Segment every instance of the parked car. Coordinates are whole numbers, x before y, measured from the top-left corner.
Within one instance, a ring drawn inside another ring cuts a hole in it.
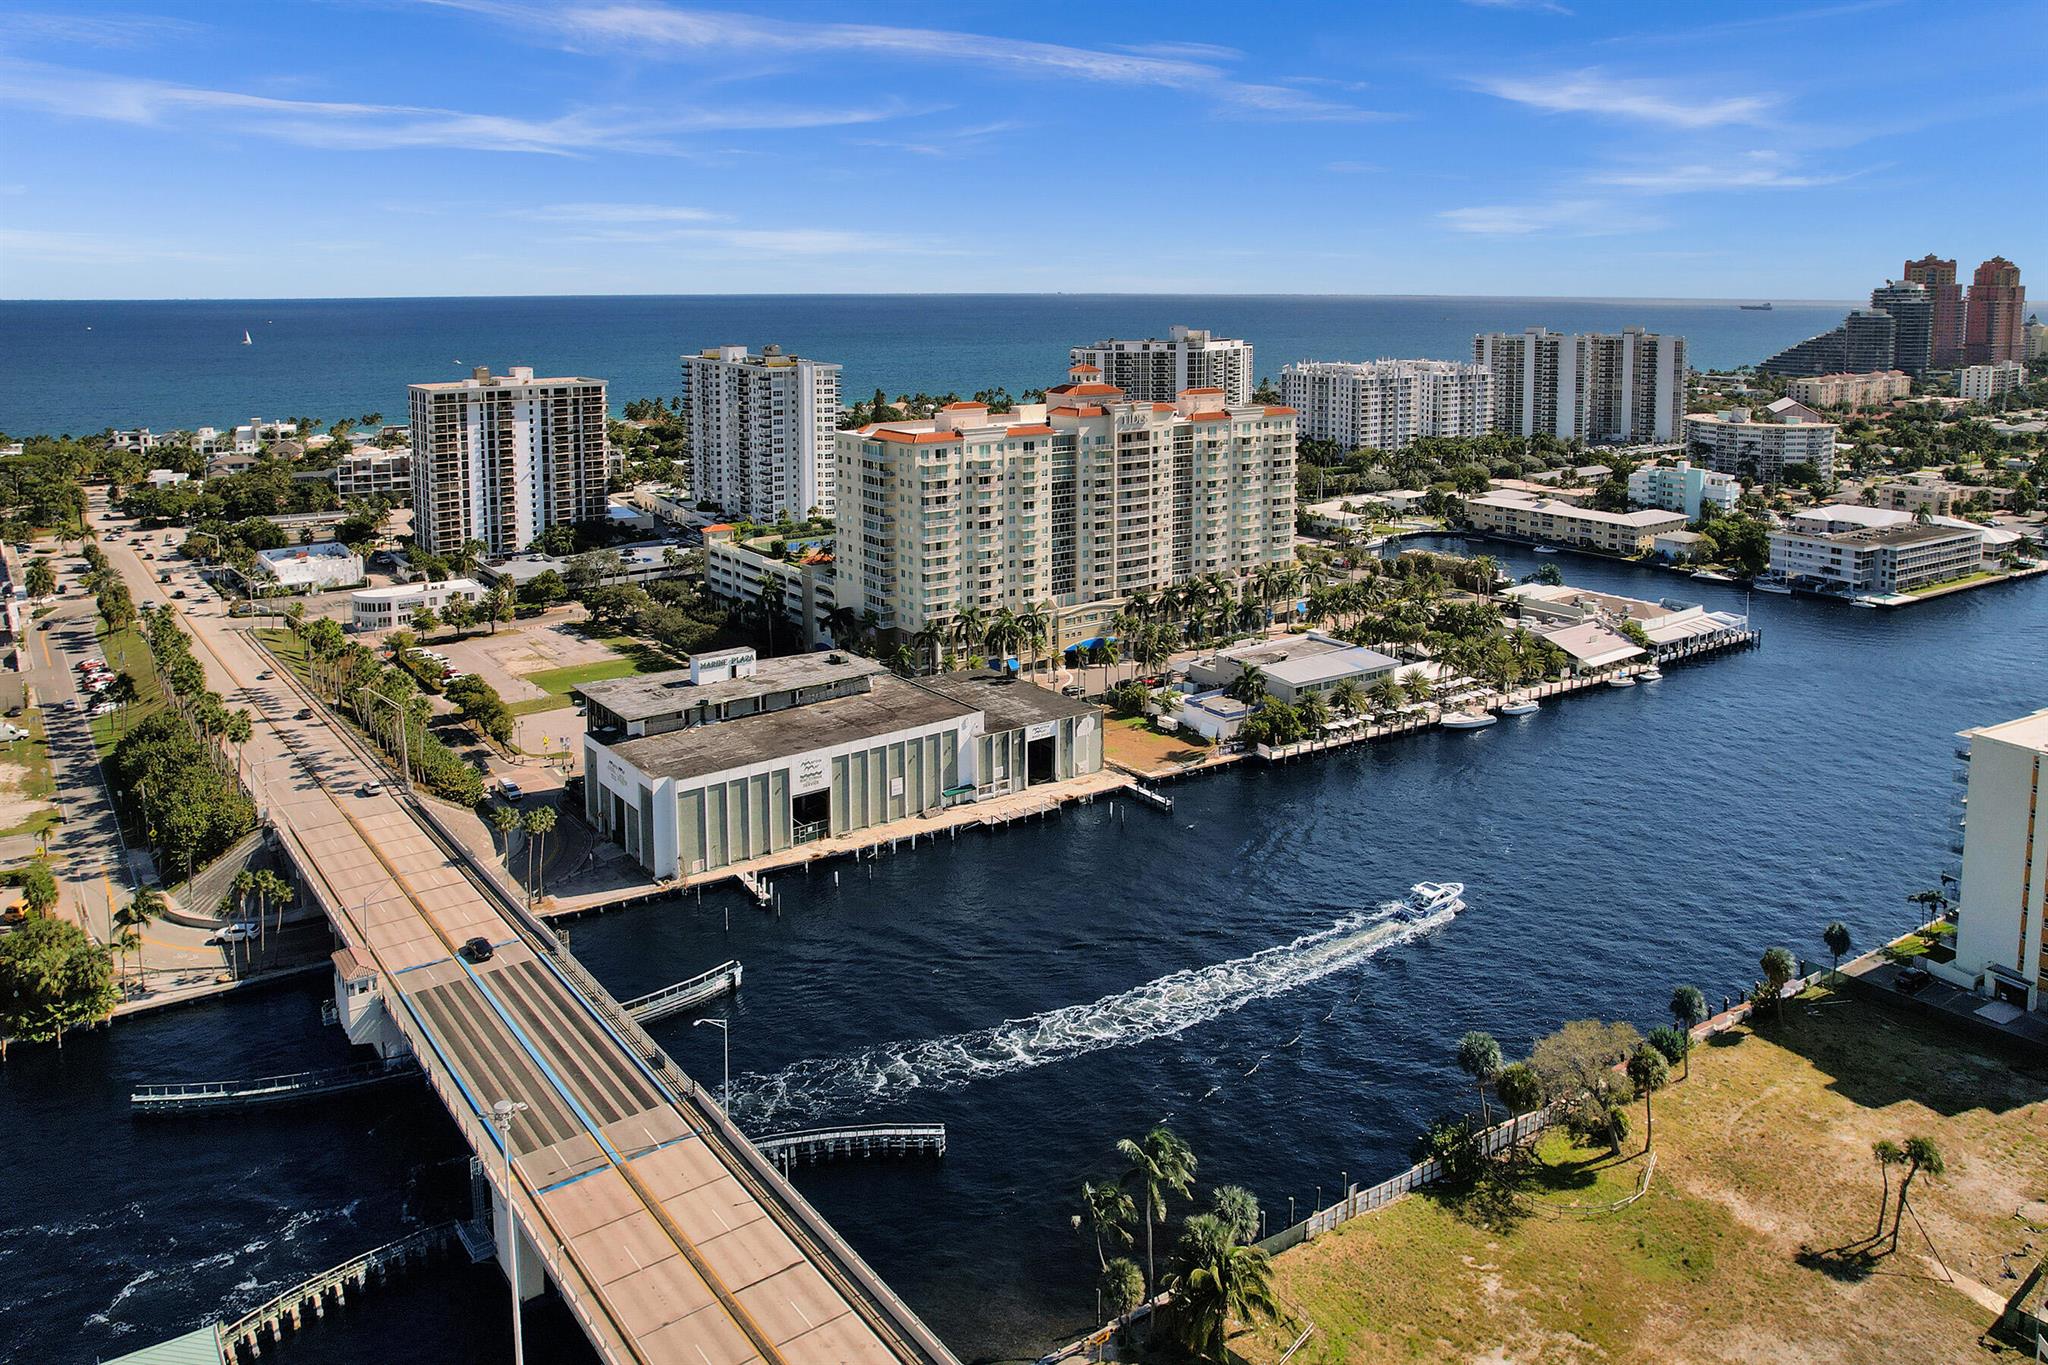
[[[189,596],[185,589],[180,588],[175,590],[172,596],[176,599],[185,599]]]
[[[95,716],[109,714],[117,710],[116,704],[111,701],[100,701],[89,710],[88,715]]]
[[[309,707],[303,707],[295,714],[295,719],[302,720],[307,720],[313,718],[313,710]],[[395,724],[392,730],[396,731],[397,727]]]
[[[1902,993],[1909,995],[1916,994],[1932,982],[1932,975],[1924,968],[1917,966],[1906,966],[1899,971],[1894,980],[1895,987]]]
[[[88,671],[93,669],[107,667],[102,659],[85,659],[74,666],[76,671]]]

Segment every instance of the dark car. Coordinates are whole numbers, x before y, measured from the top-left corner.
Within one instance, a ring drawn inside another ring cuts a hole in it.
[[[461,956],[467,961],[473,964],[483,963],[491,959],[494,949],[488,939],[480,936],[471,939],[464,943],[459,950]]]
[[[1916,966],[1909,966],[1900,970],[1895,977],[1894,984],[1901,993],[1910,995],[1918,993],[1932,981],[1932,976],[1926,969]]]
[[[172,595],[174,599],[185,599],[189,596],[185,589],[180,588],[174,591]]]
[[[295,718],[299,720],[307,720],[313,718],[313,710],[309,707],[302,707],[296,714]]]

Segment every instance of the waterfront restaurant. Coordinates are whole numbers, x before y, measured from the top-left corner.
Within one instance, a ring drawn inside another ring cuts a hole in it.
[[[836,651],[761,660],[749,648],[695,655],[686,669],[580,685],[573,692],[588,715],[584,754],[586,820],[658,878],[688,876],[953,806],[1101,771],[1102,735],[1098,709],[1023,681],[996,675],[901,679],[867,659]]]

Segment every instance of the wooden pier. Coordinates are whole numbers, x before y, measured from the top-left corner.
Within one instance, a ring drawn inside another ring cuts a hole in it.
[[[156,1114],[175,1112],[220,1111],[291,1102],[346,1092],[418,1074],[417,1061],[409,1057],[376,1060],[339,1068],[307,1071],[241,1080],[145,1085],[131,1093],[131,1106],[137,1113]]]
[[[1148,805],[1163,812],[1170,813],[1173,808],[1173,801],[1171,797],[1163,793],[1152,790],[1140,784],[1135,783],[1127,790],[1131,796]]]
[[[773,1134],[754,1140],[755,1148],[787,1172],[795,1165],[856,1157],[880,1156],[944,1156],[947,1142],[944,1124],[909,1124],[903,1125],[837,1127]]]
[[[644,1024],[681,1012],[723,995],[737,992],[742,982],[743,969],[739,961],[728,961],[708,971],[648,994],[622,1002],[621,1007],[638,1022]]]
[[[338,1309],[345,1306],[349,1289],[364,1290],[373,1282],[385,1280],[393,1273],[433,1260],[446,1252],[455,1239],[456,1225],[451,1222],[423,1229],[372,1250],[292,1286],[234,1322],[221,1325],[216,1331],[223,1361],[238,1359],[237,1351],[245,1351],[250,1358],[260,1358],[265,1343],[280,1343],[286,1332],[305,1326],[309,1312],[314,1321],[323,1318],[330,1302]]]

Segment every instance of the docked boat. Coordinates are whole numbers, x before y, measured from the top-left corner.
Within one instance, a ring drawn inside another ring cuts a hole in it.
[[[1537,545],[1533,547],[1533,552],[1540,555],[1551,555],[1559,552],[1555,547],[1544,545]]]
[[[1638,680],[1644,682],[1652,682],[1661,680],[1664,676],[1659,668],[1652,666],[1641,671],[1637,676]]]
[[[1523,716],[1536,713],[1540,708],[1540,704],[1534,700],[1524,700],[1503,705],[1499,709],[1502,716]]]
[[[1635,687],[1638,683],[1635,677],[1623,674],[1610,677],[1607,681],[1607,686],[1618,689]]]
[[[1702,570],[1691,573],[1690,577],[1695,580],[1728,583],[1732,583],[1736,581],[1732,576],[1709,570]]]
[[[1463,909],[1462,895],[1465,885],[1456,882],[1440,883],[1424,881],[1413,884],[1405,909],[1417,915],[1425,915],[1445,910]]]
[[[1488,727],[1497,723],[1498,717],[1484,711],[1458,711],[1445,714],[1439,722],[1443,728],[1457,730],[1470,730]]]
[[[1791,584],[1783,580],[1759,578],[1752,583],[1755,590],[1761,592],[1782,595],[1789,595],[1792,591]]]

